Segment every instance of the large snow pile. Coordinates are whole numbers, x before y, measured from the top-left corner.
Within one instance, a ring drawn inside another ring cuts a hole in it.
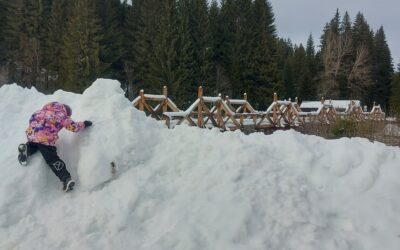
[[[272,135],[252,134],[247,136],[239,132],[222,133],[217,130],[205,130],[184,126],[169,130],[159,123],[133,108],[116,81],[99,79],[81,95],[58,91],[52,95],[42,95],[35,90],[24,89],[15,85],[7,85],[0,88],[0,163],[0,249],[217,249],[327,249],[400,249],[400,149],[362,139],[328,140],[291,131],[277,132]],[[93,120],[94,126],[76,134],[62,130],[57,150],[78,184],[72,193],[63,193],[59,181],[47,166],[40,154],[33,155],[27,167],[20,167],[16,159],[18,144],[25,141],[24,132],[31,114],[51,100],[67,103],[73,108],[73,120]],[[116,164],[116,174],[111,173],[110,162]]]

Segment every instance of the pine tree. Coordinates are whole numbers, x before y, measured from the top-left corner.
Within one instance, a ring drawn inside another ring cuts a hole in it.
[[[45,24],[44,20],[45,16],[44,9],[44,4],[48,1],[37,0],[33,1],[25,1],[25,19],[26,37],[28,40],[24,42],[24,52],[22,60],[24,65],[28,69],[30,73],[26,75],[26,79],[30,84],[35,86],[41,91],[46,91],[46,87],[44,78],[42,74],[43,64],[44,44]]]
[[[235,5],[233,0],[222,0],[220,3],[220,12],[218,20],[219,22],[219,33],[217,36],[217,47],[216,54],[218,55],[217,66],[217,85],[219,90],[224,92],[225,95],[232,96],[233,94],[233,78],[231,69],[233,63],[231,54],[235,53],[234,49],[236,26],[236,14]]]
[[[393,73],[393,68],[391,54],[389,47],[386,41],[385,33],[383,27],[381,26],[375,35],[374,42],[373,67],[373,83],[374,81],[373,90],[373,99],[378,103],[386,110],[388,106],[389,97],[390,93],[390,86],[391,80]]]
[[[297,93],[295,89],[295,82],[294,77],[295,79],[292,63],[293,65],[293,57],[290,57],[290,58],[286,60],[283,71],[283,81],[282,86],[280,89],[279,93],[282,97],[283,98],[287,99],[297,97]]]
[[[178,13],[179,19],[178,23],[179,28],[178,30],[179,38],[177,42],[177,52],[179,72],[181,76],[181,83],[179,87],[176,91],[176,97],[180,106],[188,107],[194,96],[196,92],[196,88],[202,85],[202,83],[199,79],[199,62],[195,60],[195,55],[196,51],[193,31],[191,28],[191,10],[190,1],[186,0],[178,1]]]
[[[23,41],[29,40],[26,37],[26,33],[24,29],[24,4],[23,0],[17,0],[15,1],[10,1],[4,2],[5,10],[6,15],[3,17],[5,21],[4,25],[3,36],[3,42],[2,47],[3,51],[2,56],[3,59],[7,65],[9,73],[9,81],[19,82],[23,85],[27,85],[21,81],[22,76],[21,75],[23,71],[23,66],[21,62],[22,55],[23,53],[21,49],[23,46]]]
[[[231,64],[228,71],[232,77],[233,96],[236,97],[241,96],[245,92],[249,92],[252,82],[252,71],[250,63],[253,46],[254,26],[252,22],[251,0],[237,0],[234,4],[234,16],[236,20],[234,36],[231,49],[235,53],[230,53],[229,56]]]
[[[128,16],[128,23],[130,27],[132,34],[132,40],[127,45],[132,47],[132,51],[128,51],[129,55],[127,62],[133,63],[128,67],[132,73],[132,82],[134,90],[143,88],[147,91],[160,91],[163,83],[154,83],[150,76],[150,61],[156,60],[155,47],[155,38],[159,30],[158,23],[162,13],[161,9],[162,9],[161,2],[156,0],[137,0],[133,2],[132,10]]]
[[[165,0],[161,7],[161,15],[158,24],[157,33],[154,40],[155,57],[151,58],[150,65],[149,79],[154,83],[157,89],[161,89],[164,85],[170,86],[172,90],[172,93],[178,93],[181,82],[180,76],[176,69],[177,69],[178,63],[177,43],[178,39],[177,18],[176,13],[176,2],[173,0]]]
[[[360,65],[356,65],[357,69],[354,67],[352,68],[360,73],[358,74],[354,74],[350,77],[349,81],[350,85],[352,99],[360,98],[362,100],[369,106],[373,103],[372,89],[373,81],[372,76],[373,78],[372,72],[373,68],[372,59],[374,47],[374,34],[366,20],[363,14],[359,12],[353,24],[352,33],[352,41],[353,47],[355,51],[355,62],[360,61]]]
[[[63,38],[63,47],[61,53],[61,58],[62,64],[60,68],[60,80],[63,84],[63,88],[67,90],[79,92],[83,91],[98,75],[100,67],[99,55],[100,47],[99,42],[101,38],[99,35],[100,28],[93,3],[91,0],[75,0],[71,1],[68,1],[69,18],[67,22]]]
[[[5,64],[5,56],[4,58],[5,53],[4,48],[5,48],[4,39],[4,32],[6,20],[7,13],[6,6],[6,0],[0,0],[0,66]]]
[[[303,85],[300,92],[303,99],[304,100],[312,100],[316,99],[317,95],[317,83],[316,83],[318,79],[318,69],[315,50],[314,41],[312,34],[310,34],[307,41],[306,54],[306,65],[307,67],[306,76],[303,82]]]
[[[321,46],[321,50],[323,50],[325,49],[327,37],[328,33],[332,33],[332,35],[337,36],[339,35],[340,29],[340,14],[339,9],[337,9],[334,16],[330,21],[330,22],[325,25],[323,32],[320,39]]]
[[[342,21],[340,25],[339,32],[341,34],[350,34],[352,31],[352,24],[350,16],[347,11],[346,11],[343,17]]]
[[[182,97],[183,101],[190,101],[188,98],[195,93],[198,86],[204,86],[206,89],[214,91],[215,89],[215,83],[214,85],[209,82],[213,73],[211,63],[210,63],[212,54],[210,50],[211,44],[210,38],[208,9],[206,0],[183,0],[178,1],[179,31],[179,38],[177,46],[177,50],[179,61],[179,65],[182,81],[182,82],[179,92]]]
[[[308,99],[309,99],[308,86],[307,86],[309,83],[311,78],[310,75],[307,65],[306,51],[303,45],[301,43],[299,46],[295,46],[294,51],[292,68],[293,66],[294,83],[295,95],[299,97],[301,100]]]
[[[5,55],[4,30],[6,19],[7,12],[6,7],[6,0],[0,0],[0,87],[4,84],[8,83],[8,73]]]
[[[340,15],[339,10],[338,8],[335,13],[334,17],[330,22],[330,30],[334,32],[334,34],[337,34],[338,35],[340,31],[340,17],[341,19]]]
[[[399,62],[396,75],[393,78],[391,84],[391,89],[390,104],[390,108],[391,112],[399,118],[400,116],[400,64]]]
[[[150,88],[159,91],[164,85],[168,86],[172,96],[176,96],[182,83],[182,76],[180,72],[179,66],[177,46],[178,44],[178,31],[177,6],[175,1],[171,0],[167,0],[162,2],[159,6],[157,18],[151,21],[155,24],[147,27],[150,29],[155,31],[155,32],[150,43],[151,50],[150,54],[140,56],[147,57],[149,67],[148,72],[145,76],[144,82],[151,83]]]
[[[352,30],[354,47],[358,48],[361,46],[365,46],[368,50],[370,56],[372,55],[374,39],[373,40],[374,34],[366,20],[363,14],[359,12],[356,16],[355,21],[354,21]]]
[[[221,89],[218,84],[218,78],[217,69],[220,62],[218,54],[220,44],[220,33],[219,31],[220,27],[219,22],[220,14],[220,10],[218,6],[218,2],[215,0],[213,0],[209,9],[208,19],[209,21],[209,39],[210,41],[208,49],[210,74],[208,81],[210,87],[213,88],[216,93],[220,93]]]
[[[63,44],[63,37],[59,34],[63,34],[65,27],[65,14],[63,10],[65,6],[65,0],[53,0],[51,4],[50,9],[48,14],[48,18],[46,18],[47,25],[45,27],[45,32],[43,44],[43,64],[46,71],[46,88],[49,93],[62,87],[62,83],[59,78],[59,74],[62,62],[61,57],[61,52]]]
[[[121,60],[123,65],[123,71],[124,79],[123,84],[126,89],[126,94],[129,99],[133,99],[134,95],[138,95],[138,90],[137,81],[134,79],[139,79],[138,74],[138,70],[135,69],[136,47],[137,43],[142,40],[136,40],[138,32],[139,25],[139,21],[140,5],[141,1],[133,0],[129,5],[127,1],[128,0],[124,0],[122,5],[121,18],[123,34],[122,39],[122,45],[123,51]]]
[[[189,23],[191,30],[191,39],[195,48],[194,53],[195,60],[198,64],[198,69],[195,75],[195,84],[209,86],[208,81],[210,73],[210,54],[209,50],[210,46],[210,37],[209,26],[208,11],[207,0],[191,0],[189,5],[190,9]]]
[[[36,86],[40,88],[41,56],[42,58],[41,37],[41,24],[43,5],[41,1],[30,1],[19,0],[15,1],[10,1],[6,3],[6,16],[3,17],[5,20],[4,26],[3,55],[8,65],[11,75],[12,80],[18,82],[25,86]]]
[[[274,22],[275,21],[270,2],[265,0],[255,0],[252,5],[252,15],[253,19],[251,24],[254,25],[252,37],[253,38],[252,43],[250,62],[251,74],[250,78],[252,82],[248,91],[254,98],[257,104],[259,103],[258,108],[265,109],[270,101],[272,101],[273,92],[278,87],[279,73],[277,66],[278,57],[277,50],[277,46],[278,40],[276,34],[276,28]]]
[[[290,92],[293,90],[293,75],[292,68],[290,64],[289,59],[293,54],[293,46],[290,39],[284,39],[280,38],[277,42],[277,70],[278,68],[277,74],[277,78],[278,78],[277,82],[276,91],[284,98],[288,98],[294,96],[294,93]]]
[[[346,11],[343,17],[342,22],[340,28],[340,35],[343,40],[347,42],[349,48],[347,52],[343,56],[341,64],[341,72],[339,73],[337,78],[339,90],[339,99],[347,99],[351,98],[352,94],[352,90],[349,85],[349,76],[351,72],[356,59],[356,51],[354,48],[352,34],[352,25],[350,17],[347,11]]]
[[[319,87],[320,94],[334,98],[338,98],[340,95],[340,77],[342,62],[343,58],[349,53],[349,41],[345,37],[341,36],[340,31],[340,16],[338,8],[335,14],[329,23],[327,23],[324,29],[323,33],[321,37],[321,55],[323,67],[323,71],[321,73],[321,77],[322,81]]]
[[[218,7],[218,1],[213,0],[210,9],[209,19],[211,38],[211,56],[213,71],[214,71],[212,75],[215,79],[215,89],[217,93],[224,93],[225,95],[232,96],[232,87],[230,77],[228,71],[229,59],[228,57],[231,44],[233,40],[233,32],[232,28],[234,24],[233,15],[229,15],[232,13],[232,1],[221,1],[221,8]]]
[[[122,13],[122,6],[120,0],[96,0],[96,6],[98,15],[100,20],[101,32],[102,36],[99,42],[101,50],[99,56],[101,62],[103,66],[100,73],[99,72],[99,77],[111,78],[120,80],[122,79],[123,65],[122,58],[123,50],[122,43],[123,45],[122,30],[121,28],[123,19],[121,19]]]

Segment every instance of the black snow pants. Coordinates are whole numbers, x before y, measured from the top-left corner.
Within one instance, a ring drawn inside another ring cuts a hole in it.
[[[54,173],[59,178],[61,182],[63,182],[68,179],[72,177],[66,168],[65,162],[61,159],[59,157],[57,153],[57,150],[55,146],[50,146],[38,143],[29,142],[27,143],[28,149],[28,156],[32,155],[38,151],[40,151],[46,162]]]

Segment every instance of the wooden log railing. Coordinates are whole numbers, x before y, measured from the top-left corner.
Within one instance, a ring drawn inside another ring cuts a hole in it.
[[[379,105],[374,105],[371,112],[363,112],[362,107],[352,100],[345,112],[337,112],[333,106],[331,101],[326,101],[322,98],[321,103],[317,111],[305,112],[302,111],[296,98],[295,102],[283,100],[279,100],[275,92],[273,96],[273,103],[268,107],[266,111],[256,111],[248,101],[248,97],[245,92],[243,99],[231,99],[227,96],[224,100],[219,93],[218,97],[204,96],[202,87],[198,87],[198,96],[195,102],[185,111],[180,110],[167,96],[167,88],[164,87],[162,95],[156,95],[146,94],[141,90],[139,96],[132,102],[134,106],[140,110],[144,111],[152,117],[159,120],[165,120],[166,124],[169,128],[179,125],[185,122],[192,126],[196,126],[202,128],[218,127],[222,130],[227,130],[231,131],[243,128],[247,126],[252,126],[257,129],[288,127],[300,126],[308,122],[316,122],[324,124],[328,124],[332,123],[337,119],[351,119],[357,121],[362,121],[366,119],[377,121],[385,119],[385,114]],[[150,104],[157,103],[156,107]]]
[[[163,117],[163,113],[167,112],[169,110],[173,110],[171,111],[177,112],[181,111],[176,105],[169,97],[168,99],[168,93],[167,88],[168,87],[164,86],[162,95],[158,95],[146,94],[145,95],[144,90],[140,90],[139,96],[135,99],[132,102],[133,106],[137,108],[142,111],[144,111],[149,114],[150,114],[150,116],[160,121]],[[158,105],[154,106],[150,103],[155,103]]]
[[[198,92],[198,97],[194,103],[185,111],[171,112],[164,112],[163,115],[166,121],[166,125],[170,128],[173,124],[171,122],[175,120],[177,121],[176,125],[179,125],[186,121],[192,126],[197,126],[202,128],[207,127],[211,123],[213,127],[218,127],[224,130],[231,130],[240,129],[241,125],[234,117],[234,113],[227,105],[223,100],[220,95],[216,97],[203,96],[203,91],[202,87],[199,87]],[[235,126],[232,128],[228,128],[226,125],[226,121],[224,121],[223,117],[228,117],[232,122]]]

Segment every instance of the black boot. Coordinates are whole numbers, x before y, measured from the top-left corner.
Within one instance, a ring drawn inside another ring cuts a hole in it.
[[[20,144],[18,147],[19,156],[18,154],[18,160],[20,164],[25,166],[26,164],[27,166],[28,154],[28,146],[25,144]]]
[[[75,181],[70,178],[66,179],[63,183],[63,191],[66,192],[73,190],[74,184],[75,186]]]

